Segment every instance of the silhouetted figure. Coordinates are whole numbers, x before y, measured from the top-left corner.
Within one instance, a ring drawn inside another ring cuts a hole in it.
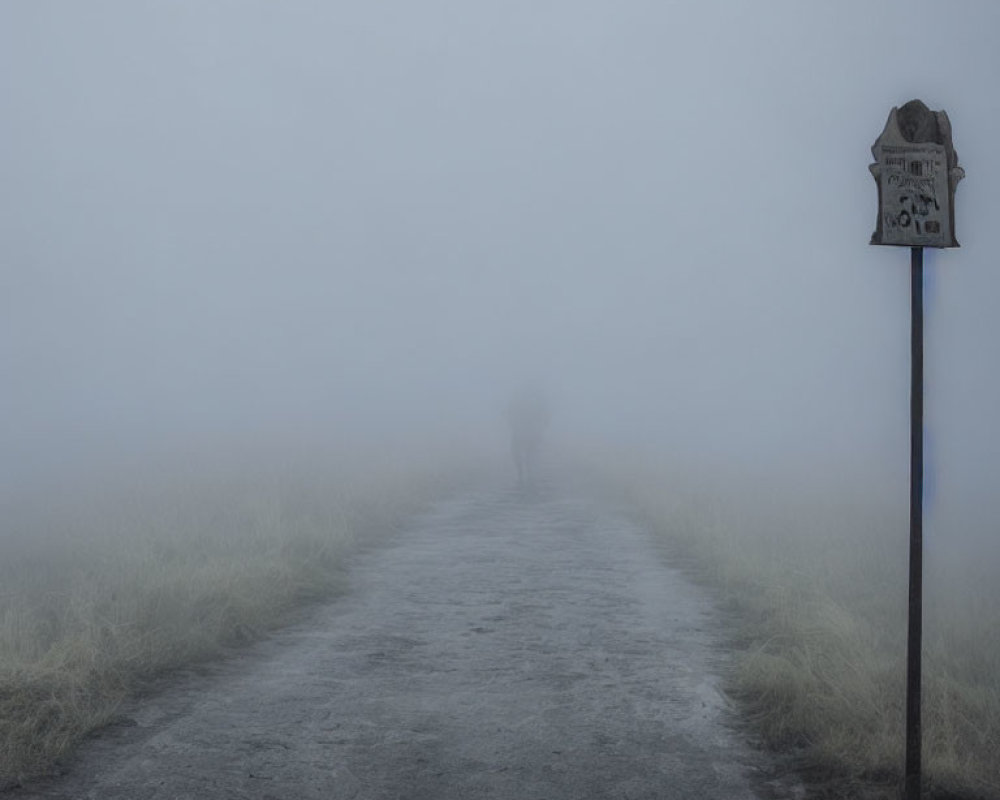
[[[531,486],[534,481],[538,454],[544,433],[549,421],[548,405],[542,392],[536,387],[524,387],[511,401],[508,411],[508,420],[511,432],[511,450],[517,474],[518,486],[524,488]]]

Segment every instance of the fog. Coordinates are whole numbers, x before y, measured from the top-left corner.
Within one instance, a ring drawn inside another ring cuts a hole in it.
[[[870,150],[892,108],[917,97],[949,114],[965,179],[956,192],[958,250],[927,251],[927,416],[930,508],[974,508],[985,525],[1000,452],[1000,383],[995,372],[1000,272],[989,238],[997,217],[1000,7],[990,1],[956,3],[946,14],[933,2],[442,2],[179,2],[6,0],[0,7],[0,233],[2,264],[0,460],[8,483],[100,458],[210,441],[392,439],[421,434],[502,442],[503,410],[511,391],[525,379],[544,385],[551,403],[554,438],[656,448],[679,461],[773,469],[776,473],[873,471],[896,487],[907,468],[909,367],[908,251],[868,245],[877,209]]]

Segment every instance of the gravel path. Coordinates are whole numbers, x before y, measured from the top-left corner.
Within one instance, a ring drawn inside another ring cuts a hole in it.
[[[15,791],[16,798],[179,800],[189,798],[472,800],[477,797],[522,800],[755,798],[760,758],[734,734],[717,684],[724,657],[710,599],[675,570],[663,565],[644,534],[621,516],[577,495],[544,489],[530,496],[511,491],[468,495],[422,517],[386,548],[362,555],[352,567],[352,592],[303,622],[251,648],[244,656],[190,675],[128,711],[129,718],[86,743],[65,776]]]

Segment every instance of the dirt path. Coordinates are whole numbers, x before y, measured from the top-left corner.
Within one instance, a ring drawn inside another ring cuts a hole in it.
[[[705,593],[659,561],[641,530],[591,501],[549,489],[529,497],[513,492],[482,493],[451,502],[422,518],[388,548],[358,557],[349,595],[252,649],[247,655],[191,676],[128,712],[130,719],[87,743],[65,777],[18,790],[13,797],[116,800],[204,798],[466,800],[489,798],[526,800],[754,798],[754,755],[732,731],[718,685],[723,654]]]

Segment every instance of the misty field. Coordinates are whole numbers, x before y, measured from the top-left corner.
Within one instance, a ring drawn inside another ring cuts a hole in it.
[[[346,555],[393,532],[402,519],[453,484],[431,459],[402,466],[392,460],[350,457],[341,462],[219,464],[141,470],[129,476],[88,480],[5,501],[0,588],[0,787],[45,770],[88,732],[115,718],[120,703],[164,671],[219,656],[229,648],[254,640],[308,602],[332,596],[343,589]]]
[[[758,475],[697,475],[670,468],[634,464],[617,468],[625,500],[663,540],[668,556],[714,587],[735,622],[733,636],[737,659],[728,687],[764,745],[791,756],[790,764],[821,784],[830,781],[831,796],[894,797],[903,763],[908,522],[906,485],[886,487],[856,478],[793,486]],[[958,523],[925,533],[923,765],[934,797],[1000,798],[1000,562],[996,538],[968,538]]]
[[[305,604],[335,595],[345,587],[347,557],[391,534],[404,519],[473,475],[440,455],[410,460],[345,455],[339,459],[228,459],[220,463],[140,469],[4,498],[0,579],[0,787],[46,770],[89,732],[116,718],[123,701],[169,670],[215,658],[287,621]],[[761,476],[738,475],[602,456],[596,474],[662,540],[667,558],[713,587],[731,627],[735,666],[728,683],[753,735],[834,797],[893,797],[903,759],[907,515],[905,488],[852,478],[790,485]],[[935,798],[1000,798],[1000,563],[995,540],[967,536],[957,527],[932,526],[925,558],[924,766]]]

